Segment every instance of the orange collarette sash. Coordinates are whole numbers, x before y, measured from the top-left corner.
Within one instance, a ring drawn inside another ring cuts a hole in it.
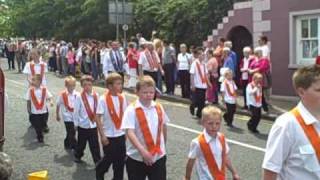
[[[106,92],[108,93],[105,93],[105,100],[108,107],[108,110],[111,118],[117,130],[119,130],[121,128],[123,113],[123,105],[124,99],[122,95],[120,94],[117,95],[117,96],[119,99],[119,117],[118,114],[116,112],[113,101],[112,100],[112,96],[110,92]]]
[[[35,72],[35,64],[34,63],[30,63],[30,68],[31,74],[33,77],[36,73]],[[45,69],[45,65],[44,64],[40,64],[41,69],[40,72],[41,79],[43,79]]]
[[[163,114],[161,108],[162,107],[158,104],[157,103],[155,107],[157,112],[158,118],[158,129],[157,134],[156,145],[153,140],[152,135],[148,126],[148,123],[144,112],[142,108],[140,107],[136,108],[136,114],[138,122],[144,138],[144,140],[148,150],[153,156],[157,154],[161,155],[163,153],[161,150],[161,139],[163,120]]]
[[[46,88],[44,87],[42,87],[42,91],[41,100],[40,102],[38,101],[36,96],[35,93],[35,89],[33,86],[30,90],[30,92],[31,100],[34,105],[36,109],[37,110],[41,110],[43,107],[45,103],[46,97]]]
[[[68,97],[68,92],[67,91],[63,91],[61,94],[65,108],[70,112],[73,112],[74,110],[74,108],[72,107],[70,107]]]
[[[233,97],[237,97],[237,94],[234,88],[233,83],[232,86],[231,84],[232,88],[230,88],[230,85],[228,81],[226,80],[225,79],[224,83],[226,87],[227,92],[229,95]]]
[[[221,170],[219,170],[218,166],[212,151],[209,144],[206,142],[204,134],[202,133],[203,134],[199,135],[198,139],[200,147],[205,159],[208,166],[210,172],[212,176],[215,180],[225,180],[225,175],[226,157],[226,153],[225,138],[223,134],[221,134],[220,133],[219,138],[222,148],[222,161]]]
[[[200,67],[200,63],[198,62],[196,62],[197,70],[201,79],[202,83],[202,84],[206,84],[207,82],[206,75],[205,77],[205,72],[203,72],[203,74]],[[205,67],[204,67],[204,71],[205,71]],[[204,66],[204,63],[203,65]]]
[[[255,93],[255,99],[256,103],[257,103],[261,104],[262,102],[262,92],[261,88],[258,88],[258,91],[260,92]],[[252,82],[251,84],[252,90],[255,86]]]
[[[88,101],[87,96],[85,92],[82,92],[81,94],[82,100],[84,105],[89,118],[92,123],[96,122],[95,121],[97,106],[98,98],[95,92],[93,92],[94,103],[93,112]]]
[[[312,124],[308,125],[306,124],[297,107],[295,107],[291,112],[295,117],[296,119],[299,123],[305,134],[310,142],[310,143],[315,151],[318,159],[318,162],[320,162],[320,137],[317,132],[313,125]]]

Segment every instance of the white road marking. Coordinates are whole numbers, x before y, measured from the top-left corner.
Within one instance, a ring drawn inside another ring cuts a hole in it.
[[[240,142],[240,141],[233,140],[231,139],[227,139],[227,142],[244,147],[250,149],[262,152],[265,152],[265,149],[263,148],[248,144]],[[193,133],[198,134],[202,133],[200,131],[189,128],[182,126],[170,123],[169,122],[168,126],[178,129]],[[26,87],[26,84],[13,80],[9,79],[5,79],[17,85],[21,86]],[[127,95],[131,97],[136,97],[135,95],[128,93],[124,93]],[[103,89],[104,91],[104,88],[98,87],[94,87],[97,89]],[[168,103],[166,104],[173,105],[172,103]]]

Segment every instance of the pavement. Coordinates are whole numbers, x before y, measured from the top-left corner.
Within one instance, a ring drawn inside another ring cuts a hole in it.
[[[55,180],[94,180],[94,165],[88,147],[86,148],[83,160],[86,162],[82,164],[77,164],[73,162],[73,158],[70,152],[64,150],[63,146],[63,142],[65,135],[65,128],[63,123],[55,121],[55,107],[49,107],[49,122],[50,132],[45,135],[45,143],[41,144],[37,143],[35,133],[33,129],[29,127],[28,116],[26,110],[26,102],[24,98],[27,89],[26,84],[26,77],[13,71],[5,71],[6,85],[6,92],[10,100],[8,111],[5,115],[5,133],[6,141],[4,147],[4,151],[11,157],[14,164],[14,172],[11,180],[25,180],[28,173],[41,170],[48,170],[50,179]],[[167,161],[167,173],[168,180],[181,180],[184,175],[190,143],[192,139],[197,137],[202,130],[199,120],[193,117],[189,114],[187,101],[175,96],[168,96],[164,95],[158,100],[163,106],[170,119],[170,123],[168,124]],[[264,154],[267,137],[273,122],[268,119],[263,117],[258,128],[261,134],[253,134],[248,131],[246,126],[249,116],[238,113],[235,117],[234,124],[236,128],[230,128],[222,124],[221,131],[228,137],[227,141],[230,147],[230,157],[234,167],[235,167],[240,175],[241,179],[248,180],[254,180],[261,179],[262,173],[261,166]],[[52,73],[48,73],[48,89],[52,92],[55,101],[58,94],[64,87],[63,79],[57,77]],[[272,99],[273,105],[284,110],[289,109],[294,106],[294,102],[276,101]],[[137,98],[131,90],[124,93],[130,102]],[[101,85],[93,87],[99,94],[103,94],[106,90]],[[112,179],[112,168],[105,176],[107,180]],[[6,69],[6,61],[0,61],[3,69]],[[194,171],[192,180],[197,178]],[[228,179],[232,179],[228,172]],[[78,82],[77,89],[79,90],[80,86]]]

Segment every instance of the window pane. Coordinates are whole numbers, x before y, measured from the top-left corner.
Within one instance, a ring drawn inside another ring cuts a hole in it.
[[[302,46],[303,50],[302,48],[303,53],[301,54],[303,54],[303,58],[309,58],[310,56],[310,41],[306,40],[304,40],[303,42],[302,40],[303,48]]]
[[[315,40],[311,41],[311,52],[312,58],[313,58],[317,57],[318,53],[318,40]]]
[[[308,33],[309,35],[308,30],[309,32],[308,27],[308,22],[310,21],[306,20],[302,20],[301,23],[301,33],[302,31],[301,37],[303,38],[307,38],[309,37]]]
[[[310,22],[310,30],[311,32],[310,33],[311,37],[318,37],[318,19],[311,19]]]

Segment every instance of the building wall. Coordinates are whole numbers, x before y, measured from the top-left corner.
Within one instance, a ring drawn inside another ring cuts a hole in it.
[[[289,12],[300,11],[318,9],[320,8],[320,1],[318,0],[271,0],[271,11],[264,11],[262,15],[262,19],[267,20],[271,20],[271,31],[263,33],[263,34],[268,36],[272,44],[271,47],[272,76],[273,78],[273,94],[280,95],[295,95],[294,90],[292,86],[291,79],[293,73],[295,69],[289,69],[289,53],[290,55],[289,46],[290,48],[289,39]]]

